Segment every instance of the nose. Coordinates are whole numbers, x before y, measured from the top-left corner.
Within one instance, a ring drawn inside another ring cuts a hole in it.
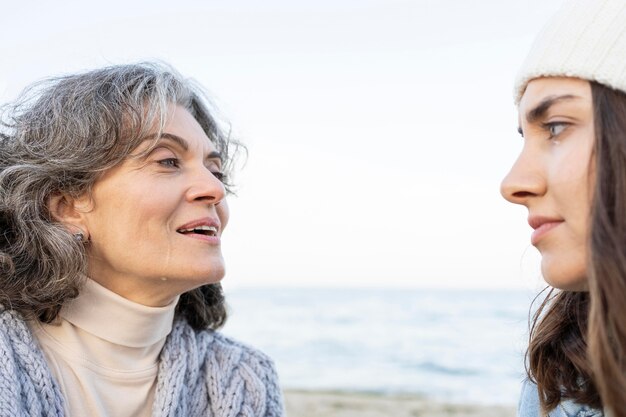
[[[532,154],[528,149],[524,149],[515,162],[508,173],[502,181],[500,190],[503,197],[508,201],[515,204],[527,205],[531,198],[544,195],[547,189],[547,185],[544,172],[541,166],[541,162],[537,155]]]
[[[191,202],[201,201],[215,205],[219,204],[224,198],[226,194],[225,186],[210,170],[205,167],[200,167],[194,174],[190,185],[187,192],[187,200]]]

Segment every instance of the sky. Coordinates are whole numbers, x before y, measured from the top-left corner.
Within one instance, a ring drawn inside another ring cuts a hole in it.
[[[0,18],[0,99],[3,103],[15,97],[23,87],[42,78],[113,64],[162,59],[205,87],[232,133],[249,148],[245,165],[235,175],[237,195],[230,197],[231,219],[222,239],[227,265],[226,288],[265,286],[505,288],[541,288],[538,253],[531,245],[526,210],[503,201],[498,186],[521,149],[512,91],[514,76],[538,31],[563,0],[338,0],[297,1],[275,0],[119,1],[96,2],[74,1],[42,2],[1,0],[3,12]]]

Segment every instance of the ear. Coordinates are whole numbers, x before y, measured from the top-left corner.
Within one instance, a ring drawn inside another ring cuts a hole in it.
[[[67,194],[52,194],[48,200],[48,208],[52,218],[65,226],[71,234],[80,232],[84,235],[86,240],[89,236],[89,232],[87,226],[86,218],[85,214],[88,212],[86,202],[86,198],[76,198],[72,197]]]

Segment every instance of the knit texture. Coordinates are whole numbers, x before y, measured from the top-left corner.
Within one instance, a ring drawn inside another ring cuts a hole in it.
[[[284,412],[278,380],[272,361],[264,354],[213,331],[195,331],[183,320],[177,319],[161,353],[155,400],[152,417],[283,417]],[[64,400],[58,385],[52,376],[44,356],[23,319],[14,311],[2,311],[0,317],[0,417],[64,417]]]
[[[573,0],[565,3],[537,37],[516,78],[514,90],[515,103],[518,104],[530,80],[540,77],[554,76],[573,77],[593,81],[626,92],[626,0]]]

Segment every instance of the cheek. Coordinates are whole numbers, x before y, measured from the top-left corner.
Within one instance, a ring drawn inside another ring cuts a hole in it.
[[[150,246],[150,242],[162,241],[164,232],[170,224],[170,217],[176,207],[176,200],[167,197],[165,190],[155,190],[148,188],[129,187],[110,190],[105,190],[99,195],[106,195],[106,198],[97,199],[94,212],[91,217],[93,228],[93,241],[104,250],[108,250],[104,246],[117,247],[127,250],[135,248]]]
[[[557,208],[575,230],[582,234],[586,240],[589,220],[589,216],[592,200],[594,176],[592,153],[590,145],[585,147],[579,147],[561,154],[550,173],[550,185],[551,191],[558,204]]]
[[[593,140],[588,138],[575,137],[569,138],[570,142],[560,143],[554,151],[554,160],[550,164],[553,168],[550,173],[558,178],[560,182],[565,182],[569,183],[578,182],[586,186],[592,173],[593,161],[592,155],[593,147]]]
[[[577,147],[567,142],[560,144],[563,148],[559,150],[549,172],[549,200],[555,213],[564,218],[565,222],[562,230],[558,231],[551,243],[540,250],[542,254],[542,261],[541,265],[544,278],[549,284],[559,289],[577,291],[584,290],[586,286],[589,231],[590,227],[590,213],[594,175],[593,170],[592,143],[583,142],[581,137]]]
[[[216,207],[217,214],[219,218],[221,225],[221,230],[223,231],[227,225],[229,220],[230,213],[228,204],[226,199],[223,199]]]

